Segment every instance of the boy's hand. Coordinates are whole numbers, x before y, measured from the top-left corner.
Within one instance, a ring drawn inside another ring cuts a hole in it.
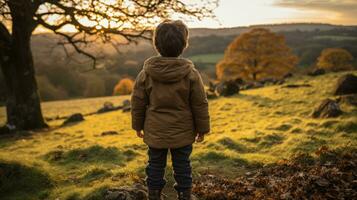
[[[199,143],[203,142],[204,140],[204,134],[201,134],[199,133],[196,138],[196,142]]]
[[[142,130],[138,131],[136,131],[137,137],[142,138],[144,137],[144,134]]]

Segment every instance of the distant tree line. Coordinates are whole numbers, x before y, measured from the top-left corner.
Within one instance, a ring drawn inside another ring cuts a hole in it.
[[[342,48],[348,50],[353,57],[357,57],[357,29],[345,28],[347,29],[335,29],[324,31],[317,29],[314,31],[299,31],[301,30],[277,32],[285,36],[286,43],[292,50],[295,55],[299,57],[299,61],[298,66],[305,67],[310,66],[315,64],[322,51],[327,48]],[[190,38],[190,48],[185,52],[185,56],[189,56],[201,54],[218,53],[223,53],[228,45],[238,36],[236,35],[222,36],[210,35],[212,36],[198,37]]]
[[[105,96],[113,95],[114,86],[122,79],[127,77],[131,78],[135,77],[142,67],[144,60],[149,57],[156,54],[152,48],[136,48],[136,49],[111,56],[106,58],[105,69],[98,69],[83,73],[75,64],[67,64],[62,62],[50,63],[43,63],[39,59],[35,59],[36,75],[42,100],[53,100],[88,97]],[[314,31],[298,31],[300,30],[277,32],[285,37],[286,44],[298,58],[297,67],[309,67],[317,65],[318,59],[324,49],[333,48],[342,48],[346,50],[355,58],[357,58],[357,29],[335,29],[323,31],[317,29]],[[225,36],[209,35],[211,36],[197,37],[190,38],[190,45],[184,55],[186,57],[203,54],[220,54],[224,53],[227,47],[238,35]],[[195,63],[197,68],[202,72],[212,78],[216,78],[215,64],[201,62],[203,63]],[[0,105],[5,99],[5,82],[0,72]],[[354,59],[354,65],[356,66],[356,59]],[[72,70],[76,68],[80,70]]]
[[[120,54],[104,59],[110,61],[106,63],[106,67],[101,69],[91,70],[83,72],[81,68],[83,66],[77,66],[74,62],[69,64],[60,60],[61,59],[55,58],[56,62],[47,63],[40,60],[35,61],[36,73],[40,96],[43,101],[62,100],[66,99],[108,96],[113,95],[113,91],[118,82],[122,79],[127,77],[132,78],[136,76],[141,69],[145,58],[152,56],[155,52],[146,50],[147,51],[131,51]],[[2,73],[0,73],[0,105],[4,105],[6,95],[5,92],[5,84]]]

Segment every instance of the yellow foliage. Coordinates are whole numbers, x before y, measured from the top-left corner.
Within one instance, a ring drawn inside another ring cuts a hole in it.
[[[134,84],[132,80],[128,78],[124,78],[123,80],[122,78],[114,88],[113,95],[126,95],[131,94],[132,90],[133,90],[133,86]]]
[[[353,57],[347,50],[340,48],[329,48],[323,50],[319,58],[318,59],[317,65],[320,69],[321,68],[329,70],[334,71],[348,70],[352,68],[351,61],[352,63]]]
[[[290,71],[297,64],[297,57],[292,54],[290,48],[286,46],[284,36],[278,35],[266,29],[258,28],[246,33],[245,33],[237,37],[227,48],[223,60],[217,64],[216,68],[217,76],[220,79],[243,78],[247,80],[256,80],[271,77],[281,77]]]

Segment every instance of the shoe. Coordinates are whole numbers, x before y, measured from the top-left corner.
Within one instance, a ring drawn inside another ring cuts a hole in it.
[[[197,198],[193,195],[192,194],[191,189],[189,189],[187,190],[178,192],[178,200],[197,200]]]
[[[150,190],[149,188],[148,195],[148,199],[151,200],[163,200],[161,192],[161,190]]]

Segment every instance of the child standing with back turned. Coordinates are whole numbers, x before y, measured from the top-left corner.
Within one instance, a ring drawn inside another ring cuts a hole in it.
[[[145,61],[143,69],[137,76],[132,96],[132,127],[137,133],[137,137],[144,138],[144,142],[148,145],[148,152],[149,160],[146,168],[147,180],[146,178],[149,194],[149,200],[158,200],[162,199],[161,192],[166,183],[164,178],[168,151],[171,153],[174,176],[176,182],[174,187],[178,194],[178,200],[190,200],[193,198],[191,194],[192,182],[192,173],[190,161],[190,155],[192,151],[192,145],[195,141],[202,142],[205,134],[209,133],[210,129],[208,107],[208,103],[201,77],[190,60],[179,57],[188,45],[188,28],[180,21],[165,21],[156,28],[153,39],[155,47],[160,56],[151,57]]]

